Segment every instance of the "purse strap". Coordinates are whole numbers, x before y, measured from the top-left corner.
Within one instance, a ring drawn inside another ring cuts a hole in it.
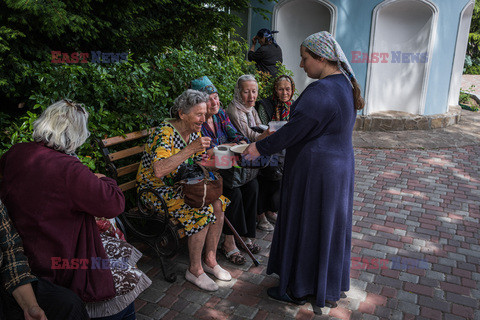
[[[204,174],[204,180],[208,180],[209,176],[209,172],[208,171],[203,165],[199,164],[196,164],[200,167]]]

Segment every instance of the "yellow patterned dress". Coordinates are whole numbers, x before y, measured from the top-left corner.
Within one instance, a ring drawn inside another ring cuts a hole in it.
[[[168,207],[170,215],[177,219],[184,227],[186,236],[193,235],[204,228],[208,224],[216,221],[216,219],[213,213],[213,206],[209,205],[201,208],[193,208],[186,204],[181,189],[174,187],[173,182],[178,172],[178,168],[169,174],[160,179],[155,176],[153,168],[153,164],[158,161],[167,158],[179,152],[188,145],[182,137],[169,121],[172,119],[167,119],[151,133],[147,141],[140,165],[137,175],[137,181],[138,191],[145,187],[149,187],[155,189],[164,199]],[[205,152],[201,152],[193,155],[184,162],[191,164],[200,161]],[[230,202],[226,197],[220,196],[223,212]],[[192,142],[201,136],[201,132],[196,132],[189,135],[189,142]],[[157,207],[161,205],[154,202]]]

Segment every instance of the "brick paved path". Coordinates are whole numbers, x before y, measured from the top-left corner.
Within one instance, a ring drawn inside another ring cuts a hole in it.
[[[265,268],[268,257],[268,248],[258,255],[262,265],[255,267],[249,263],[239,269],[219,258],[220,263],[228,268],[235,278],[230,282],[218,282],[222,289],[214,293],[207,293],[186,282],[184,276],[187,260],[186,253],[182,252],[175,258],[178,280],[172,285],[162,279],[154,259],[143,257],[139,265],[153,280],[153,285],[136,300],[137,319],[358,319],[480,319],[480,238],[479,233],[480,205],[480,145],[463,147],[430,150],[412,149],[356,149],[356,179],[353,235],[351,289],[336,309],[322,308],[323,315],[315,314],[310,302],[301,307],[270,300],[266,294],[266,288],[276,284],[276,276],[265,276]],[[269,248],[272,233],[259,232],[260,244]]]

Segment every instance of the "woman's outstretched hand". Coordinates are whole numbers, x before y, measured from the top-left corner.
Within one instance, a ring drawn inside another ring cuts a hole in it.
[[[246,160],[250,160],[248,161],[254,160],[260,156],[260,154],[257,149],[256,147],[256,143],[252,143],[247,147],[243,153],[244,156]]]

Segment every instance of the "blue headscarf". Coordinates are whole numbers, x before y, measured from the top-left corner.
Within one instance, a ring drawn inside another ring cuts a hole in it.
[[[257,33],[257,37],[261,38],[264,37],[265,37],[267,43],[271,41],[272,41],[273,44],[278,45],[273,37],[273,34],[278,33],[278,31],[270,31],[269,29],[263,28],[264,29],[260,29]]]

